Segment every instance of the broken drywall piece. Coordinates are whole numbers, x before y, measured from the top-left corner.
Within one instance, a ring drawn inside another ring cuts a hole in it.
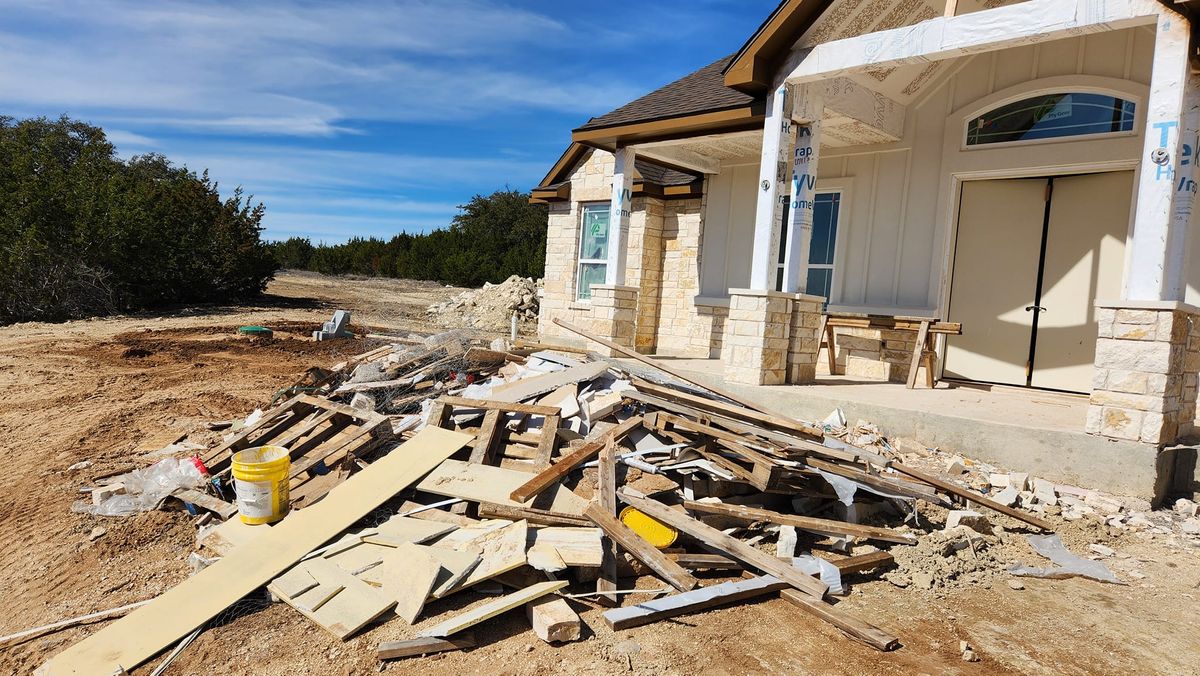
[[[1106,583],[1121,584],[1115,575],[1102,563],[1082,558],[1068,551],[1057,534],[1048,535],[1028,535],[1027,539],[1036,552],[1059,566],[1048,568],[1035,568],[1017,564],[1010,568],[1009,572],[1015,575],[1055,579],[1061,579],[1077,576],[1084,577]]]

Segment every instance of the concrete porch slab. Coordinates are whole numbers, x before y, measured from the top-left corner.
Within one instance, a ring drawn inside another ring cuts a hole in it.
[[[826,417],[834,408],[841,407],[851,425],[860,419],[876,424],[884,435],[910,437],[924,444],[1053,481],[1151,499],[1155,490],[1157,448],[1143,444],[1102,438],[1083,433],[1088,400],[1085,396],[1001,387],[987,389],[941,383],[934,389],[906,389],[902,383],[867,381],[839,376],[820,376],[814,384],[795,386],[742,386],[723,381],[720,360],[657,357],[700,381],[723,387],[791,417],[816,422]]]

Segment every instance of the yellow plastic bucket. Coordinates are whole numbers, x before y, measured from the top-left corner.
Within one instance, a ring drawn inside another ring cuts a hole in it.
[[[632,507],[626,507],[619,515],[620,520],[638,535],[658,549],[664,549],[674,543],[678,537],[678,531],[670,526],[659,521]]]
[[[254,525],[272,523],[283,518],[289,510],[289,479],[290,461],[289,452],[285,447],[268,445],[248,449],[235,453],[232,458],[232,471],[237,505],[243,523]]]

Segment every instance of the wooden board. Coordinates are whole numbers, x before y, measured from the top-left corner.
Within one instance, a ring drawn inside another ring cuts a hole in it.
[[[497,410],[503,412],[547,416],[560,414],[560,408],[556,406],[523,404],[490,399],[478,399],[466,398],[455,396],[445,395],[438,398],[439,402],[462,408],[486,410]]]
[[[675,562],[669,559],[660,551],[619,520],[608,509],[601,507],[598,503],[594,503],[585,511],[585,515],[603,529],[606,535],[648,567],[657,575],[680,591],[688,591],[697,586],[698,581]]]
[[[622,492],[620,496],[621,500],[653,518],[692,536],[704,544],[791,584],[795,588],[819,598],[825,596],[828,586],[808,576],[784,562],[720,531],[656,501],[638,497]]]
[[[609,365],[604,362],[591,362],[562,370],[528,377],[492,388],[489,399],[499,402],[520,402],[556,390],[564,385],[593,380],[608,371]]]
[[[429,427],[335,488],[319,503],[298,511],[141,608],[54,656],[40,668],[43,674],[78,674],[111,673],[120,668],[132,670],[295,564],[301,558],[410,485],[468,443],[471,436]]]
[[[319,586],[294,598],[282,593],[280,588],[272,584],[267,587],[288,604],[341,640],[347,639],[392,608],[396,601],[377,589],[326,560],[318,557],[299,564],[317,581]],[[307,597],[315,594],[319,596],[315,603],[310,602]],[[329,594],[325,590],[334,592]]]
[[[483,534],[478,537],[456,547],[459,551],[472,552],[479,552],[481,560],[460,582],[446,590],[435,593],[437,599],[457,592],[483,581],[525,565],[527,561],[526,553],[528,525],[526,521],[519,521]]]
[[[815,599],[790,589],[781,590],[781,597],[802,609],[835,626],[853,639],[881,651],[890,651],[900,646],[898,638],[867,622],[824,601]]]
[[[457,636],[444,639],[440,638],[426,637],[382,643],[377,647],[377,658],[383,660],[425,655],[464,649],[476,646],[474,636],[467,634],[460,634]]]
[[[441,623],[420,632],[420,636],[431,637],[445,637],[456,633],[536,599],[564,588],[569,584],[565,581],[548,581],[536,584],[516,592],[500,597],[471,610],[451,618]]]
[[[565,513],[576,516],[581,515],[586,506],[586,502],[564,487],[558,486],[525,503],[510,500],[509,494],[529,480],[529,474],[523,472],[453,460],[446,460],[417,485],[418,490],[437,495],[462,498],[466,500],[492,503],[514,507],[531,507]]]
[[[824,535],[845,535],[910,545],[918,543],[915,536],[890,529],[855,524],[834,520],[785,514],[767,510],[728,504],[690,501],[685,501],[684,505],[689,511],[723,515],[744,521],[762,521],[782,525],[787,525]]]
[[[361,574],[360,578],[379,587],[384,595],[395,601],[395,613],[411,625],[416,621],[438,578],[441,568],[440,564],[429,552],[430,548],[418,544],[406,543],[394,549],[380,565]]]
[[[608,610],[603,613],[603,618],[611,629],[620,630],[640,626],[676,616],[697,612],[717,606],[762,596],[788,588],[789,584],[771,576],[767,575],[724,583],[647,601],[632,606]]]
[[[431,547],[427,553],[439,563],[440,569],[428,599],[433,599],[444,595],[466,577],[480,562],[482,558],[480,551],[461,551]]]
[[[529,547],[538,546],[553,547],[567,567],[597,567],[601,565],[602,554],[601,531],[593,527],[546,527],[542,528],[530,528],[528,534]]]
[[[1047,532],[1053,532],[1053,528],[1049,523],[1020,511],[997,502],[938,478],[905,466],[899,463],[893,463],[892,468],[899,472],[917,479],[946,492],[996,511],[1041,529]]]
[[[507,497],[512,501],[527,501],[562,479],[574,469],[596,455],[610,439],[618,441],[624,436],[641,425],[644,420],[639,416],[633,416],[606,431],[598,438],[585,444],[561,459],[556,463],[514,489]]]

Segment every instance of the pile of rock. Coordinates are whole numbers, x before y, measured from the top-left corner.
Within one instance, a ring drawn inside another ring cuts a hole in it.
[[[458,327],[507,332],[510,326],[513,313],[517,313],[519,323],[524,325],[536,322],[538,311],[537,280],[513,275],[500,284],[485,283],[481,289],[466,291],[444,302],[429,306],[428,312],[432,319],[446,327]]]

